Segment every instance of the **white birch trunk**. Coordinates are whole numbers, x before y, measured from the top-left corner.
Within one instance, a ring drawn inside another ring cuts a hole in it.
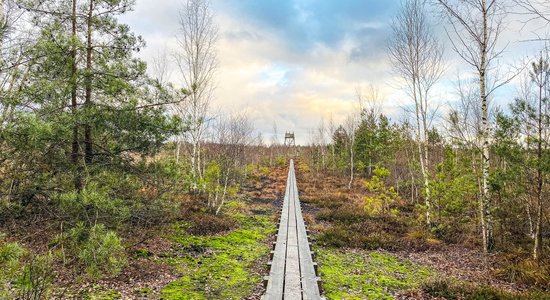
[[[481,135],[482,151],[481,165],[482,171],[482,195],[480,204],[481,216],[481,224],[483,240],[483,247],[486,252],[490,250],[493,245],[492,220],[490,203],[488,182],[489,176],[490,151],[489,146],[489,130],[488,109],[486,89],[486,66],[487,50],[486,45],[482,44],[480,56],[481,60],[479,78],[482,113]],[[482,21],[484,21],[483,32],[485,38],[487,34],[487,20],[486,13]],[[486,5],[485,0],[481,0],[485,9]],[[483,40],[486,41],[487,37]]]
[[[424,186],[425,198],[426,214],[425,212],[426,223],[429,227],[431,224],[431,216],[430,212],[431,208],[430,196],[429,181],[426,163],[427,163],[427,149],[425,148],[426,140],[426,133],[427,131],[425,127],[426,122],[422,110],[421,103],[422,99],[419,99],[421,93],[417,92],[418,84],[414,78],[413,80],[413,96],[415,103],[416,118],[417,132],[417,144],[419,159]]]
[[[354,177],[354,158],[353,143],[352,141],[350,148],[350,180],[348,184],[348,189],[351,189],[353,183]]]
[[[226,195],[228,186],[228,175],[226,175],[224,186],[223,194],[222,195],[221,202],[218,207],[215,213],[217,215],[218,215],[225,202]]]

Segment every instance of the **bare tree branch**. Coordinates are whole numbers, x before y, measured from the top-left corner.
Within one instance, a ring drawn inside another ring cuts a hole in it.
[[[395,72],[404,79],[408,87],[407,92],[415,104],[416,135],[420,165],[424,181],[426,212],[426,224],[431,226],[430,203],[428,136],[430,119],[428,115],[431,98],[430,91],[441,77],[444,71],[443,54],[443,48],[432,32],[422,0],[409,0],[404,3],[401,11],[391,24],[393,34],[388,47],[390,58]]]
[[[192,172],[195,184],[201,176],[201,143],[204,138],[207,124],[207,117],[214,88],[214,76],[218,62],[216,54],[216,43],[218,39],[218,32],[212,14],[209,0],[186,0],[179,16],[179,32],[177,36],[179,47],[178,52],[174,55],[183,83],[183,94],[187,96],[187,100],[174,107],[186,124],[183,134],[191,145],[191,158]]]

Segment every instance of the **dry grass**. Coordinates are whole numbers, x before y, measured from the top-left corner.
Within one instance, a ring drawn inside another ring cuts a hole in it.
[[[432,268],[446,280],[460,282],[451,284],[435,282],[426,284],[422,289],[403,294],[398,299],[437,299],[441,295],[448,295],[453,299],[485,299],[480,297],[506,297],[502,299],[512,299],[530,288],[549,289],[550,262],[538,264],[528,258],[530,254],[514,253],[508,256],[501,253],[486,255],[480,251],[479,240],[475,235],[476,228],[454,228],[444,236],[438,236],[437,232],[427,230],[414,207],[404,199],[399,199],[391,206],[399,211],[397,215],[369,215],[364,209],[364,198],[371,195],[364,187],[361,179],[356,180],[352,188],[347,189],[347,178],[326,175],[322,178],[313,178],[311,173],[297,172],[298,184],[307,222],[316,239],[316,244],[324,248],[345,248],[374,250],[379,249],[387,250],[401,258]],[[537,299],[542,299],[534,292],[520,299],[527,299],[535,294]]]
[[[194,214],[190,216],[189,220],[192,225],[186,230],[191,234],[201,236],[213,235],[229,231],[233,229],[237,226],[237,222],[232,218],[225,215],[200,214]]]
[[[304,209],[307,213],[307,222],[315,233],[319,244],[331,247],[348,247],[362,249],[377,249],[394,250],[407,249],[422,251],[439,247],[440,243],[427,231],[415,225],[416,220],[412,216],[412,211],[404,201],[398,201],[395,205],[403,212],[398,216],[382,215],[372,216],[364,208],[364,198],[372,194],[364,187],[363,180],[356,180],[350,190],[347,186],[347,178],[334,176],[327,176],[315,179],[310,172],[302,173],[298,172],[297,177]]]

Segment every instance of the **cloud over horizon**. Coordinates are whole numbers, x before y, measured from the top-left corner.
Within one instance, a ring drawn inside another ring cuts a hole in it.
[[[220,34],[218,53],[220,64],[217,75],[217,90],[214,110],[233,112],[246,111],[256,126],[256,131],[262,133],[266,141],[270,141],[275,123],[280,136],[284,131],[295,131],[299,143],[308,143],[310,131],[316,127],[322,119],[326,121],[332,118],[335,123],[341,123],[356,103],[356,89],[371,84],[379,88],[386,99],[383,111],[395,119],[401,114],[401,108],[409,103],[396,85],[387,60],[386,51],[390,20],[397,12],[400,4],[399,0],[377,1],[349,0],[345,1],[329,0],[213,0],[212,4]],[[143,36],[148,46],[140,55],[149,62],[162,51],[178,51],[175,36],[178,30],[178,11],[182,6],[182,0],[166,0],[161,2],[152,0],[138,0],[134,11],[122,17],[122,21],[128,23],[135,32]],[[448,84],[437,92],[439,98],[448,97]],[[178,80],[177,71],[172,70],[172,79],[177,86]],[[526,47],[513,45],[512,51],[517,52]],[[454,71],[452,56],[450,70]]]

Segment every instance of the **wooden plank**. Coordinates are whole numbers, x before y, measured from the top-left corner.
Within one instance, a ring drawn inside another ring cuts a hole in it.
[[[264,295],[263,299],[270,300],[278,300],[283,299],[286,258],[288,227],[289,207],[289,203],[288,199],[290,194],[290,187],[287,180],[287,185],[284,198],[277,239],[274,251],[273,259],[271,263],[271,268],[265,295]]]
[[[289,174],[290,183],[289,186],[289,218],[288,225],[287,248],[287,254],[285,272],[285,278],[284,299],[302,299],[301,290],[301,279],[298,243],[297,228],[297,224],[295,206],[295,196],[293,192],[293,187],[296,183],[292,181],[292,176],[291,176],[293,169],[291,164]]]
[[[262,298],[268,300],[297,299],[304,299],[317,300],[321,299],[314,267],[300,204],[293,159],[290,162],[285,193],[281,215],[278,234],[272,261],[270,273],[267,286],[266,293]]]
[[[317,277],[314,266],[304,221],[301,208],[297,186],[296,184],[293,191],[295,200],[295,208],[298,222],[297,223],[297,228],[299,243],[299,247],[301,271],[301,278],[303,295],[303,299],[311,300],[320,299],[320,294]],[[293,176],[296,182],[295,172]]]

